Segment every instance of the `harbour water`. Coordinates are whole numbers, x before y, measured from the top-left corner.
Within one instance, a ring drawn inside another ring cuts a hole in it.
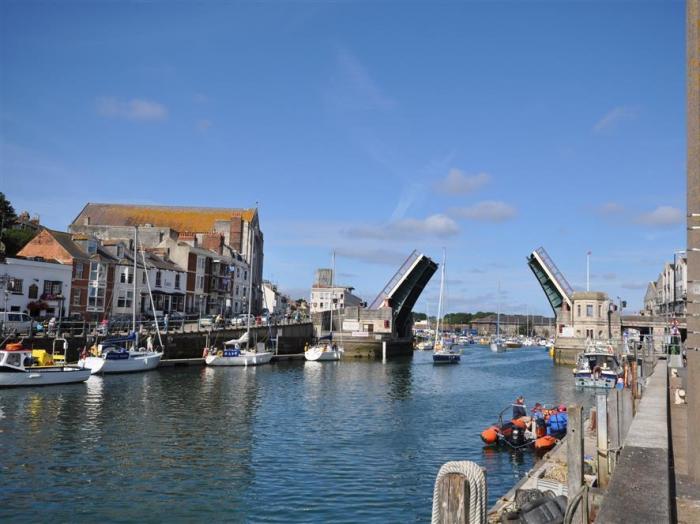
[[[417,352],[412,359],[383,363],[352,359],[336,363],[285,362],[257,368],[169,368],[141,374],[92,377],[82,385],[4,390],[0,394],[0,486],[4,493],[0,521],[154,521],[311,522],[427,522],[430,518],[433,483],[440,465],[449,460],[471,459],[487,468],[489,504],[508,490],[534,463],[532,452],[514,453],[484,450],[478,434],[520,393],[528,402],[589,401],[591,393],[574,389],[570,368],[554,366],[544,348],[526,348],[497,355],[480,346],[469,346],[458,365],[434,366],[428,352]]]

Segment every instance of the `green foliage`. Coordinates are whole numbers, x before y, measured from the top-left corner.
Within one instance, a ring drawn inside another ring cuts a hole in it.
[[[0,192],[0,224],[4,224],[4,228],[14,224],[17,217],[14,208],[4,194],[5,193]]]
[[[426,320],[427,319],[427,315],[424,313],[419,313],[413,312],[413,318],[414,322]]]
[[[31,230],[5,229],[2,233],[2,242],[4,243],[6,251],[6,256],[11,257],[15,256],[35,235],[35,232]]]
[[[455,313],[451,313],[447,314],[443,317],[445,324],[468,324],[475,320],[486,317],[490,315],[496,314],[492,312],[485,312],[479,311],[475,313],[467,313],[463,312]]]

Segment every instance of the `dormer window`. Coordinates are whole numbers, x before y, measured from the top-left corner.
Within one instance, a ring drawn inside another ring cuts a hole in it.
[[[96,254],[97,250],[97,241],[93,239],[89,239],[87,242],[87,251],[89,255],[93,255]]]

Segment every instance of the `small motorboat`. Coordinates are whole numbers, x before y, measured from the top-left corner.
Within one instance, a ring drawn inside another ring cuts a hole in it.
[[[0,387],[40,386],[77,383],[86,381],[90,376],[90,370],[77,367],[64,365],[56,366],[36,366],[31,349],[24,348],[21,343],[8,344],[0,353]]]
[[[569,418],[561,415],[565,410],[564,406],[554,409],[546,409],[542,406],[539,406],[542,417],[529,417],[525,416],[507,419],[505,413],[513,407],[509,406],[500,411],[498,422],[482,431],[481,436],[482,441],[488,446],[501,446],[518,450],[530,447],[539,452],[545,452],[553,448],[566,433],[566,422]]]
[[[623,370],[619,363],[612,346],[588,341],[584,352],[578,355],[576,366],[573,370],[575,385],[582,387],[606,388],[609,389],[615,387],[618,380],[623,374]]]

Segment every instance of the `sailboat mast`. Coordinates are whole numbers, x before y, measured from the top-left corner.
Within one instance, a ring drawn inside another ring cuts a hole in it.
[[[330,328],[331,342],[332,344],[333,324],[334,295],[335,293],[334,287],[335,279],[335,249],[332,252],[332,262],[331,285],[330,316]]]
[[[500,280],[498,283],[498,287],[497,308],[497,325],[496,336],[499,337],[500,335],[500,294],[501,296]]]
[[[250,341],[251,310],[252,306],[252,288],[253,272],[255,253],[255,236],[252,231],[252,229],[249,224],[249,235],[252,239],[251,244],[251,250],[250,265],[248,273],[249,278],[248,301],[247,329],[247,346],[249,350],[251,346]]]
[[[132,309],[132,331],[136,337],[136,312],[137,280],[137,236],[138,228],[136,225],[134,228],[134,237],[132,253],[133,257],[133,286]]]
[[[436,344],[440,331],[440,327],[442,312],[444,287],[445,269],[446,251],[443,247],[443,258],[441,272],[441,278],[439,298],[437,319],[436,320]]]

